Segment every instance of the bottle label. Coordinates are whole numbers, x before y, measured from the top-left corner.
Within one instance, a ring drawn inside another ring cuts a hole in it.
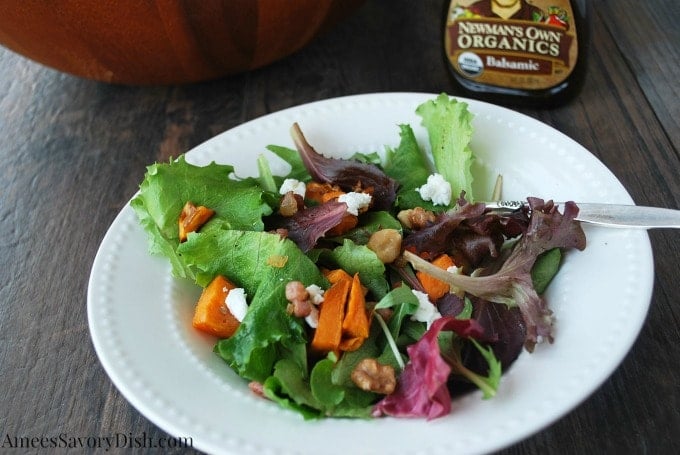
[[[578,58],[577,33],[572,8],[568,0],[501,0],[452,0],[447,15],[445,38],[446,53],[454,71],[464,78],[479,83],[517,89],[539,90],[553,87],[564,81],[572,73]]]

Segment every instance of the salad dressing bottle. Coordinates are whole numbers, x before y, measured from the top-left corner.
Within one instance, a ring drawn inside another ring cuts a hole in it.
[[[588,41],[587,0],[451,0],[446,9],[444,32],[445,57],[456,86],[464,95],[502,104],[511,104],[538,107],[554,107],[567,101],[577,94],[581,87],[585,69]]]

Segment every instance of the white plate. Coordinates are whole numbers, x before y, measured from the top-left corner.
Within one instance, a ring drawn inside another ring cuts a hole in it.
[[[613,372],[635,341],[648,310],[653,282],[653,257],[646,232],[585,227],[588,245],[584,252],[570,252],[546,296],[556,316],[556,339],[553,345],[540,345],[533,354],[523,353],[503,378],[497,397],[483,401],[479,392],[456,399],[450,416],[428,422],[414,419],[339,420],[303,421],[299,415],[252,395],[246,385],[212,351],[214,340],[195,331],[189,324],[199,290],[191,283],[173,279],[165,259],[147,254],[147,241],[130,206],[126,206],[113,222],[100,247],[92,268],[88,292],[88,318],[95,349],[109,377],[130,403],[155,424],[173,436],[191,437],[195,448],[211,453],[254,454],[484,453],[506,447],[546,427],[583,401]],[[475,116],[472,148],[478,157],[476,167],[478,200],[489,195],[491,184],[499,172],[504,176],[504,197],[516,200],[535,195],[546,199],[620,203],[633,203],[628,193],[604,165],[577,143],[546,125],[516,112],[473,100],[466,100]],[[213,160],[234,165],[239,175],[255,175],[257,157],[269,143],[292,146],[288,131],[292,123],[298,121],[311,144],[320,152],[341,157],[357,151],[382,151],[385,145],[398,145],[398,123],[411,123],[421,144],[427,144],[426,134],[414,112],[417,105],[437,95],[412,93],[387,93],[343,97],[299,106],[258,118],[219,135],[190,151],[187,160],[202,165]],[[285,172],[287,165],[269,153],[274,171]]]

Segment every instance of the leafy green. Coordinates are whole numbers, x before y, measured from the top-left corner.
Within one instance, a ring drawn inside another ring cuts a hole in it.
[[[366,358],[372,358],[377,357],[380,352],[377,342],[382,333],[376,325],[372,325],[370,331],[369,336],[357,350],[344,353],[337,362],[333,371],[332,380],[335,384],[352,387],[354,385],[351,379],[351,373],[360,361]]]
[[[473,153],[469,146],[473,134],[472,121],[473,115],[469,112],[467,104],[442,93],[434,100],[427,101],[417,107],[416,112],[422,119],[422,125],[427,129],[436,171],[450,183],[453,197],[457,198],[461,191],[465,191],[467,200],[473,201],[472,184],[473,178],[471,170],[473,159]]]
[[[393,289],[382,299],[376,304],[375,309],[391,309],[392,313],[387,324],[383,322],[377,314],[376,318],[381,325],[384,324],[388,333],[384,333],[387,339],[387,343],[384,348],[378,359],[381,363],[392,365],[395,369],[399,370],[403,368],[404,360],[406,356],[397,352],[404,352],[405,343],[401,342],[405,339],[414,340],[401,329],[408,328],[410,321],[405,319],[417,311],[419,305],[418,300],[409,287],[404,284]],[[424,324],[416,323],[419,325],[424,329]]]
[[[386,174],[400,182],[400,186],[397,194],[396,205],[401,209],[407,209],[419,206],[431,210],[442,209],[442,207],[438,208],[431,203],[422,199],[416,189],[426,183],[428,176],[434,172],[433,165],[420,146],[410,125],[402,124],[400,128],[400,143],[396,149],[386,147],[385,163],[384,167]]]
[[[309,181],[311,177],[304,164],[297,150],[282,146],[276,145],[268,145],[266,148],[288,163],[291,167],[291,171],[287,174],[286,178],[290,178],[302,181]]]
[[[380,299],[386,295],[389,289],[389,285],[385,276],[385,266],[378,258],[374,252],[364,245],[358,245],[349,239],[345,239],[342,245],[332,250],[328,250],[321,252],[320,259],[344,270],[351,275],[358,273],[362,284],[368,288],[376,299]]]
[[[249,309],[235,334],[231,338],[218,342],[216,350],[241,376],[254,380],[263,381],[270,375],[275,362],[282,357],[293,357],[299,364],[304,365],[305,330],[300,319],[293,317],[286,312],[285,284],[291,281],[302,281],[305,285],[316,284],[326,288],[327,281],[312,261],[291,241],[274,234],[259,232],[212,229],[204,233],[193,234],[177,249],[186,262],[195,272],[199,284],[205,285],[217,274],[224,275],[238,286],[244,288],[250,302]]]
[[[277,362],[274,368],[274,374],[265,380],[263,384],[264,395],[284,407],[300,413],[306,420],[321,417],[320,406],[317,400],[312,394],[306,374],[306,370],[301,368],[297,363],[288,359],[282,359]]]
[[[234,166],[212,163],[206,166],[198,166],[187,163],[183,154],[177,160],[166,163],[157,163],[148,167],[144,180],[140,186],[140,193],[130,202],[148,235],[151,254],[161,254],[170,259],[174,276],[194,278],[175,249],[179,244],[178,219],[186,202],[205,206],[215,211],[215,215],[208,224],[218,224],[223,228],[261,231],[265,228],[261,217],[272,214],[272,209],[263,199],[263,190],[255,179],[237,180],[231,177]]]
[[[271,283],[264,283],[258,289],[241,324],[233,336],[219,341],[215,348],[216,352],[241,376],[247,379],[262,382],[271,374],[275,363],[282,358],[287,358],[306,368],[306,340],[305,329],[301,320],[290,315],[286,311],[285,287]]]
[[[553,248],[538,256],[531,270],[531,276],[534,288],[538,294],[542,294],[546,289],[558,271],[561,263],[562,255],[560,248]]]
[[[335,407],[339,405],[344,400],[344,390],[342,386],[333,383],[332,378],[332,374],[334,366],[334,362],[327,358],[317,362],[313,368],[311,374],[310,382],[312,394],[320,404],[322,408],[328,413],[332,413]]]
[[[377,152],[366,153],[356,152],[350,158],[351,160],[355,160],[363,163],[377,165],[375,166],[382,167],[383,165],[382,159]]]
[[[284,359],[276,363],[273,376],[266,379],[263,385],[265,396],[285,407],[301,414],[306,419],[311,419],[327,416],[369,418],[372,404],[377,398],[376,394],[358,389],[349,378],[340,382],[337,378],[338,369],[344,369],[331,358],[325,358],[315,364],[309,378],[305,377],[307,372],[294,362]],[[346,353],[343,358],[353,353]],[[366,357],[361,356],[359,360]]]
[[[336,379],[336,370],[337,364],[329,357],[316,363],[312,371],[310,383],[313,396],[318,400],[324,413],[329,416],[366,418],[370,417],[372,405],[376,398],[376,394],[359,389],[351,380],[341,382]]]
[[[483,393],[483,398],[487,399],[494,397],[500,383],[502,372],[501,362],[495,356],[490,347],[485,348],[478,343],[475,339],[471,338],[469,340],[481,354],[486,361],[489,367],[487,376],[485,376],[475,373],[459,364],[459,372],[480,388]]]
[[[473,310],[473,306],[471,301],[469,297],[465,296],[464,300],[464,304],[463,308],[459,314],[455,316],[458,319],[470,319],[472,316]]]
[[[278,234],[263,232],[217,229],[212,229],[190,235],[187,240],[178,247],[178,251],[190,267],[195,270],[198,284],[205,287],[217,274],[224,275],[240,287],[244,288],[247,294],[252,295],[264,284],[273,281],[284,284],[292,280],[302,281],[305,285],[316,284],[324,286],[327,282],[315,264],[290,240],[281,238]]]
[[[390,318],[388,325],[391,335],[395,340],[399,337],[403,320],[408,316],[415,314],[416,310],[418,309],[419,303],[417,298],[408,286],[404,285],[397,287],[391,291],[382,299],[376,304],[375,309],[392,309],[393,313]]]
[[[411,126],[407,124],[399,124],[400,132],[400,143],[396,149],[386,147],[386,152],[384,169],[387,174],[400,182],[401,187],[409,190],[413,190],[419,186],[426,182],[428,176],[435,171],[429,159],[421,148],[416,139],[415,135]]]
[[[387,211],[370,211],[360,216],[360,225],[339,237],[330,239],[339,243],[343,243],[345,239],[351,239],[355,244],[365,245],[368,241],[373,233],[383,229],[394,229],[401,233],[403,230],[401,223]]]
[[[264,155],[260,155],[257,159],[258,175],[258,180],[262,188],[266,191],[276,193],[280,187],[275,180],[275,178],[272,173],[268,161]]]

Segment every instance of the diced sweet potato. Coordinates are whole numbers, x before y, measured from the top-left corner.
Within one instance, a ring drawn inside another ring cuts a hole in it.
[[[306,188],[305,198],[309,200],[314,201],[319,204],[327,201],[323,200],[326,193],[338,191],[340,190],[339,187],[332,185],[328,183],[320,183],[312,181],[307,183]]]
[[[352,279],[352,283],[347,304],[346,312],[342,324],[342,340],[340,344],[340,350],[347,351],[352,351],[358,349],[369,336],[369,328],[370,322],[366,310],[365,291],[359,279],[359,275],[356,273]]]
[[[331,270],[324,270],[324,275],[332,285],[342,280],[345,280],[351,283],[353,278],[347,272],[342,269],[335,269]]]
[[[342,326],[347,298],[351,288],[352,280],[345,272],[341,271],[350,278],[348,279],[339,278],[324,294],[324,300],[320,306],[318,323],[311,344],[312,351],[323,352],[338,351],[342,336]]]
[[[450,285],[431,276],[425,273],[419,271],[415,274],[432,302],[434,302],[445,295],[446,293],[450,292]],[[444,270],[448,269],[450,267],[455,265],[455,264],[451,257],[445,253],[432,260],[432,264]]]
[[[357,226],[358,222],[358,217],[350,213],[346,213],[339,223],[335,226],[326,232],[325,236],[332,237],[342,235]]]
[[[196,206],[191,202],[186,202],[183,208],[178,221],[179,227],[179,236],[180,242],[186,241],[187,237],[190,232],[196,232],[215,214],[214,210],[208,208],[204,206]]]
[[[203,291],[198,301],[196,306],[192,323],[193,327],[208,334],[221,338],[228,338],[234,334],[240,323],[231,313],[227,307],[225,301],[229,291],[237,287],[223,276],[217,275]]]

